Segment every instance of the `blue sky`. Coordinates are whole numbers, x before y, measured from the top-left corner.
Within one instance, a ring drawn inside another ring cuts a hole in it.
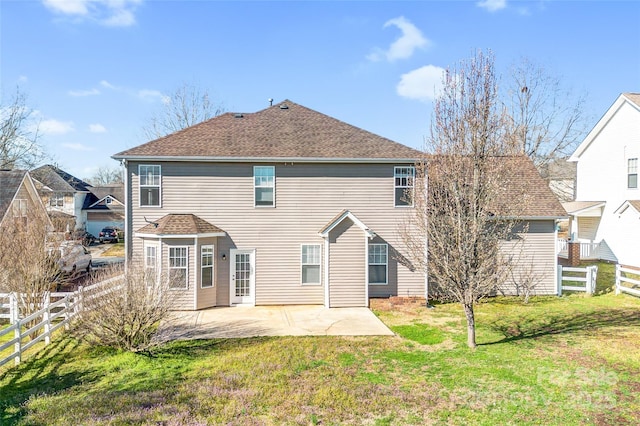
[[[18,84],[41,121],[42,140],[48,152],[62,168],[81,178],[90,177],[99,166],[116,166],[110,155],[146,141],[141,129],[161,107],[165,96],[186,82],[205,88],[231,112],[252,112],[268,107],[268,97],[278,102],[286,98],[365,129],[419,149],[430,125],[433,91],[441,69],[470,56],[475,48],[493,49],[499,74],[506,79],[509,67],[523,56],[548,69],[550,74],[562,77],[566,85],[589,96],[585,111],[593,125],[621,92],[640,92],[640,1],[456,1],[336,2],[93,0],[4,1],[0,2],[0,80],[4,102]]]

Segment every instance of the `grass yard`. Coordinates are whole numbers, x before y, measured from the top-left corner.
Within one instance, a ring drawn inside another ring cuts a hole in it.
[[[107,249],[102,253],[102,256],[109,257],[124,257],[124,242],[118,242],[120,243],[115,243],[113,244]]]
[[[417,306],[388,307],[388,301],[374,301],[373,311],[399,335],[391,337],[283,337],[183,341],[171,343],[156,350],[153,357],[123,353],[86,345],[65,336],[17,367],[0,374],[0,425],[101,425],[166,424],[308,425],[359,424],[379,425],[430,424],[640,424],[640,298],[610,295],[533,298],[527,306],[514,298],[496,298],[477,306],[479,348],[474,351],[467,349],[464,318],[458,305],[438,305],[435,310]]]

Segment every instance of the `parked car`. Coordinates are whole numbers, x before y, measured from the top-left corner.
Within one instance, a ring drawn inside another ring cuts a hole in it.
[[[50,253],[54,256],[62,273],[67,274],[74,274],[83,270],[89,273],[92,267],[92,256],[88,249],[81,244],[74,242],[67,242],[53,249],[50,249]]]
[[[71,240],[79,241],[83,245],[88,247],[96,241],[96,237],[90,233],[84,230],[77,230],[71,233]]]
[[[109,226],[102,229],[99,234],[98,238],[99,238],[100,243],[109,242],[118,242],[125,236],[122,230],[113,226]]]

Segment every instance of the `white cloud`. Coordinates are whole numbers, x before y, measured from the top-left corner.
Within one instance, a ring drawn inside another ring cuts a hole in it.
[[[90,124],[89,127],[89,131],[93,133],[104,133],[108,130],[101,124],[97,123],[93,124]]]
[[[506,8],[507,4],[507,0],[485,0],[476,3],[477,6],[485,9],[490,12],[495,12],[502,9]]]
[[[396,88],[398,95],[406,98],[419,100],[425,102],[431,101],[436,98],[442,89],[442,80],[445,69],[432,65],[427,65],[402,75],[401,79]]]
[[[62,146],[69,149],[76,151],[92,151],[95,149],[94,148],[84,145],[80,143],[63,143]]]
[[[169,101],[169,97],[163,94],[157,90],[148,90],[144,89],[137,92],[137,96],[141,99],[146,100],[150,100],[152,101],[157,99],[161,101],[163,104],[167,104]]]
[[[28,77],[24,75],[20,75],[18,78],[17,82],[20,84],[21,83],[27,83],[28,81]]]
[[[38,127],[39,131],[44,134],[57,135],[66,134],[74,131],[74,125],[72,121],[65,122],[54,119],[47,119],[41,121]]]
[[[41,0],[46,8],[57,14],[72,17],[79,21],[87,20],[96,22],[102,25],[114,27],[124,27],[134,25],[136,21],[134,13],[137,7],[144,0]]]
[[[145,89],[134,89],[127,87],[114,85],[105,80],[101,80],[99,83],[100,86],[116,92],[120,92],[130,96],[135,97],[141,100],[146,101],[159,101],[165,104],[169,102],[169,97],[165,95],[161,92],[157,90]]]
[[[375,50],[366,57],[371,61],[378,61],[385,59],[390,62],[400,59],[406,59],[412,56],[416,49],[422,49],[428,47],[431,42],[423,36],[422,32],[414,25],[401,15],[400,17],[392,19],[386,22],[383,27],[395,26],[401,30],[402,35],[392,43],[386,51],[379,48],[373,49]]]
[[[89,96],[98,95],[101,93],[98,89],[94,88],[87,90],[78,90],[76,91],[72,90],[68,92],[69,95],[75,97],[82,97]]]
[[[107,81],[105,80],[101,80],[99,84],[103,87],[114,90],[119,90],[119,88],[115,86],[114,86]]]

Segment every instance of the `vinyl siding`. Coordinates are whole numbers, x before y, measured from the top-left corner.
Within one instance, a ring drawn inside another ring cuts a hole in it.
[[[198,244],[194,254],[195,266],[194,274],[195,282],[195,286],[197,294],[196,301],[196,309],[201,309],[216,306],[217,269],[219,264],[221,263],[218,253],[218,246],[216,238],[202,238],[198,240]],[[205,288],[201,288],[202,269],[201,258],[201,247],[204,245],[213,245],[213,258],[214,268],[213,287]]]
[[[557,293],[555,284],[557,260],[555,253],[555,247],[556,241],[554,220],[529,221],[527,233],[518,232],[517,236],[520,240],[514,240],[503,245],[504,249],[516,259],[516,263],[509,281],[500,286],[501,293],[508,294],[517,294],[513,281],[529,276],[534,277],[536,282],[534,293],[540,295],[548,295]]]
[[[195,263],[193,239],[165,239],[160,246],[161,257],[162,261],[162,277],[168,277],[169,273],[169,247],[188,247],[188,262],[187,279],[188,287],[185,289],[169,289],[174,309],[179,310],[193,310],[195,306],[194,301],[195,282],[197,276],[195,272]]]
[[[291,304],[324,304],[324,286],[300,285],[300,244],[324,243],[318,232],[343,209],[348,209],[389,244],[390,258],[392,249],[402,253],[403,245],[397,231],[400,220],[413,209],[394,208],[394,164],[275,164],[275,208],[254,208],[253,164],[150,162],[144,164],[162,164],[162,207],[139,207],[138,186],[138,162],[129,162],[128,175],[131,182],[127,209],[131,209],[132,219],[128,225],[127,237],[132,248],[131,260],[141,253],[141,243],[132,234],[145,225],[143,216],[152,221],[170,213],[192,213],[224,230],[229,236],[218,238],[217,254],[216,293],[218,305],[229,305],[229,249],[256,249],[256,305]],[[410,271],[405,266],[397,265],[397,291],[403,295],[407,293],[424,294],[424,279],[422,274]],[[220,260],[223,253],[228,257],[226,261]]]
[[[347,218],[332,230],[329,236],[330,243],[329,266],[329,291],[330,307],[354,307],[367,306],[366,293],[366,261],[365,252],[366,236],[362,230]]]
[[[578,217],[578,239],[593,241],[596,239],[597,232],[601,219],[600,217]]]

